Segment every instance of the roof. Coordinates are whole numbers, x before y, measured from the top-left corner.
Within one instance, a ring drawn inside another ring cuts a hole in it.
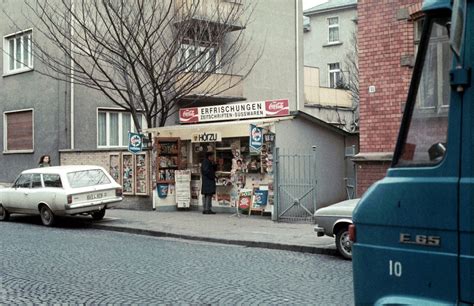
[[[291,113],[297,117],[300,117],[305,119],[313,123],[344,136],[356,135],[359,133],[351,133],[337,127],[333,125],[315,117],[301,110],[293,113]]]
[[[309,15],[321,13],[329,11],[338,10],[357,6],[357,0],[329,0],[328,2],[320,4],[304,11],[303,14],[305,15]]]
[[[441,9],[451,9],[451,1],[449,0],[424,0],[422,9],[423,11],[427,11]]]
[[[104,168],[98,166],[92,165],[68,165],[66,166],[58,166],[46,167],[30,169],[24,171],[21,173],[39,173],[37,172],[44,173],[63,173],[68,172],[85,170],[94,169],[102,169]]]

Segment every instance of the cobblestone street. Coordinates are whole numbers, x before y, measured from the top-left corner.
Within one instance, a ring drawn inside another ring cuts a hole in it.
[[[1,222],[0,227],[2,234],[0,304],[52,303],[93,304],[155,304],[159,303],[172,304],[184,303],[195,304],[298,304],[327,305],[353,305],[352,276],[351,263],[332,256],[307,254],[283,251],[166,239],[81,228],[48,228],[30,223]]]

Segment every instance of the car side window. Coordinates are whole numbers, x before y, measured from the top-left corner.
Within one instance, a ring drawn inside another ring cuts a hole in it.
[[[14,187],[17,188],[30,188],[31,178],[31,174],[21,174],[15,182]]]
[[[39,174],[34,174],[33,173],[32,178],[31,188],[42,188],[41,177],[41,175]]]
[[[43,176],[44,186],[47,187],[62,188],[62,183],[59,175],[57,174],[43,174]]]

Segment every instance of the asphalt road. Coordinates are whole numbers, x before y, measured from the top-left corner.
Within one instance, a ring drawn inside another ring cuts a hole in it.
[[[11,222],[0,222],[1,243],[0,254],[0,304],[55,304],[59,303],[82,304],[216,304],[224,305],[246,304],[300,304],[323,305],[353,305],[352,272],[351,262],[333,256],[308,254],[275,250],[166,239],[90,229],[78,222],[72,225],[60,224],[54,228],[47,228],[39,224],[38,217],[23,217]]]

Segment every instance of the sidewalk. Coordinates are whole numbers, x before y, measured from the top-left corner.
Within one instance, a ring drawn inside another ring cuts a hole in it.
[[[186,239],[256,247],[322,254],[337,254],[333,237],[318,237],[313,230],[313,224],[280,223],[271,221],[270,217],[241,215],[240,217],[226,213],[222,213],[214,215],[204,215],[198,211],[180,211],[170,212],[142,211],[119,209],[108,209],[104,219],[100,221],[91,223],[93,228],[153,236]]]

